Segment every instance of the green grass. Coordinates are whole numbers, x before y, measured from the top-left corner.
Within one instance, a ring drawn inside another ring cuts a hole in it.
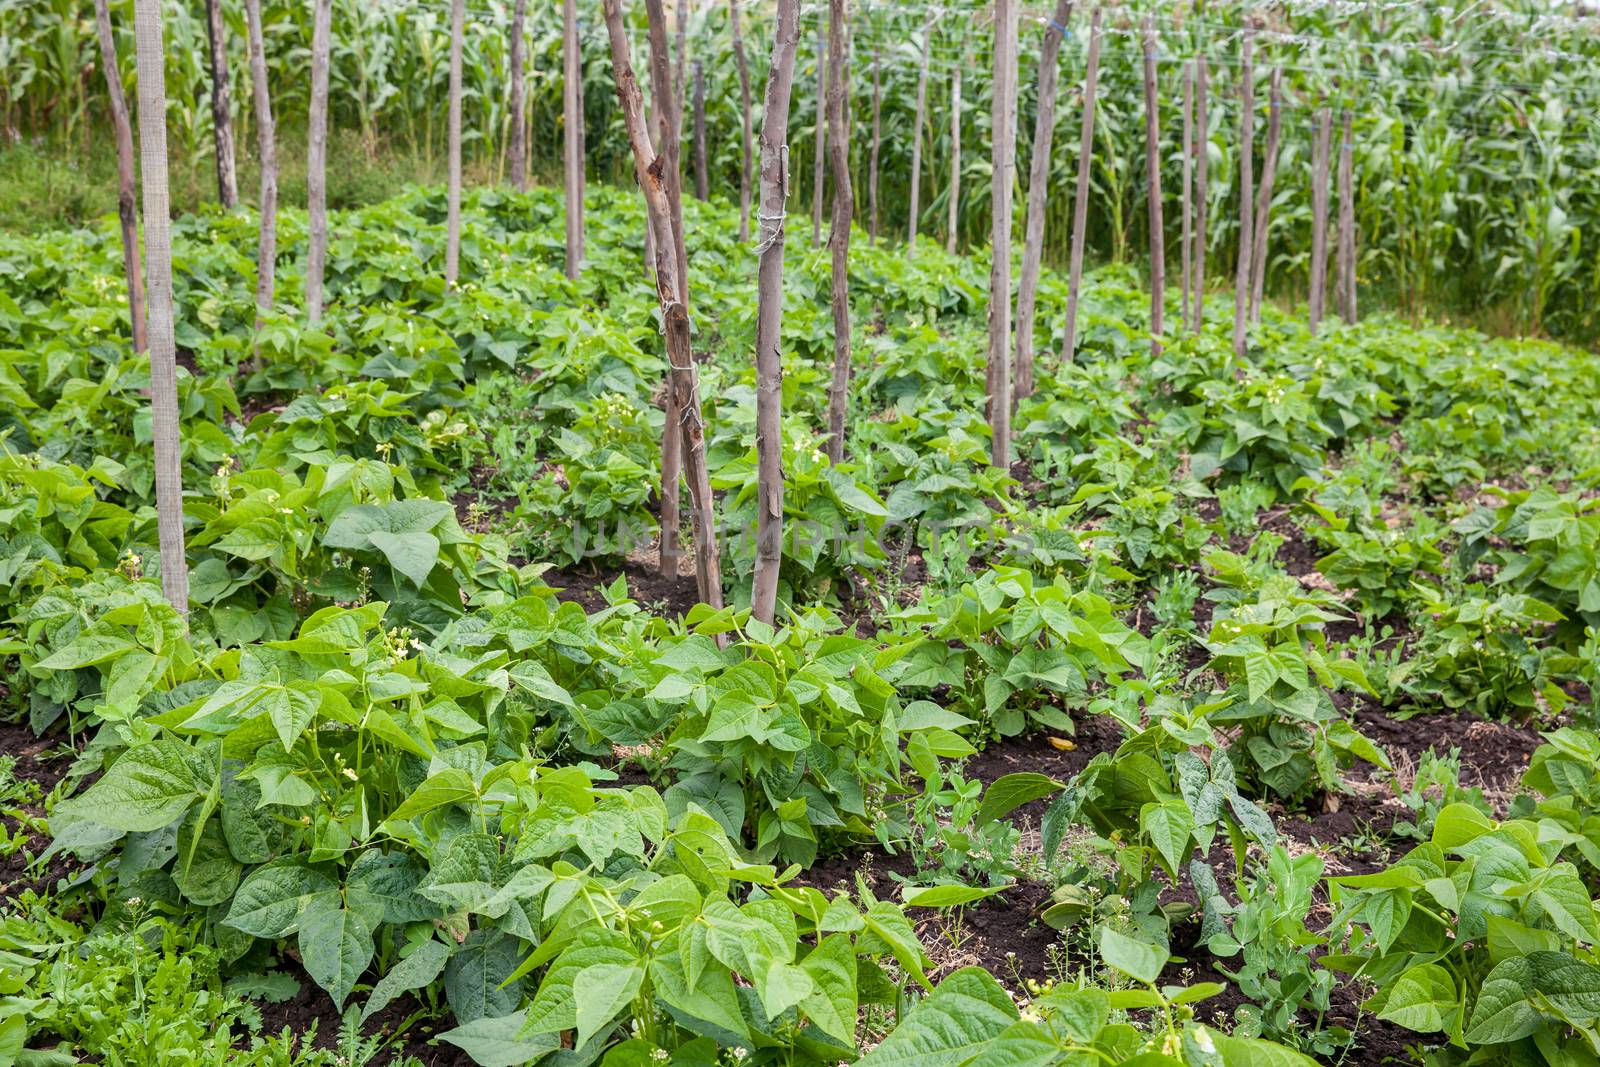
[[[0,230],[33,235],[54,228],[82,226],[116,212],[118,176],[114,145],[109,129],[96,130],[88,145],[26,142],[0,149]],[[383,142],[371,142],[354,131],[337,131],[331,135],[327,179],[329,207],[335,209],[359,207],[394,197],[410,183],[435,184],[446,180],[445,158],[429,157]],[[194,159],[173,162],[168,173],[174,214],[189,214],[217,201],[214,168],[209,153]],[[305,137],[302,131],[280,131],[278,139],[280,205],[303,206],[306,199]],[[242,203],[256,205],[260,170],[256,153],[241,146],[238,155],[238,189]],[[464,179],[470,185],[493,181],[490,161],[467,160]]]

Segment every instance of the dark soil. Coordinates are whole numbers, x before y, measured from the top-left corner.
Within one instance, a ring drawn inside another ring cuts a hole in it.
[[[12,773],[18,781],[38,784],[41,798],[48,795],[66,775],[73,760],[67,755],[41,761],[40,755],[60,742],[59,734],[36,737],[26,724],[0,724],[0,753],[14,758]],[[25,843],[8,856],[0,857],[0,896],[14,896],[30,889],[42,893],[76,870],[78,865],[69,857],[55,856],[40,870],[32,868],[32,860],[50,844],[45,836],[30,828]],[[39,803],[17,803],[10,805],[42,821],[44,813]],[[8,836],[13,835],[25,824],[9,816],[0,816],[0,825]]]
[[[1348,1055],[1329,1059],[1347,1067],[1377,1067],[1382,1064],[1414,1062],[1407,1050],[1421,1042],[1421,1035],[1362,1011],[1360,1005],[1370,993],[1356,984],[1340,982],[1333,989],[1328,1012],[1320,1021],[1324,1029],[1343,1027],[1356,1035],[1355,1046]],[[1176,960],[1168,965],[1161,979],[1162,984],[1189,985],[1213,981],[1224,986],[1223,992],[1196,1006],[1195,1015],[1200,1020],[1227,1030],[1235,1024],[1237,1008],[1251,1003],[1205,948],[1198,944],[1199,921],[1190,921],[1174,926],[1171,947]],[[1309,1029],[1319,1022],[1312,1014],[1303,1010],[1297,1022]],[[1234,968],[1241,961],[1234,959],[1222,964]]]
[[[1492,801],[1516,790],[1532,754],[1542,742],[1537,726],[1484,719],[1469,715],[1421,714],[1401,720],[1363,700],[1349,711],[1355,727],[1385,750],[1393,761],[1415,762],[1429,750],[1442,755],[1459,748],[1463,785],[1481,787]]]
[[[395,1031],[423,1007],[409,992],[396,999],[363,1025],[362,1035],[370,1037],[381,1033],[398,1039],[392,1047],[394,1063],[405,1056],[413,1056],[427,1067],[472,1067],[474,1060],[451,1044],[433,1044],[437,1033],[454,1028],[455,1024],[448,1016],[442,1019],[423,1017],[411,1023],[404,1033],[396,1035]],[[262,1033],[275,1034],[287,1028],[295,1035],[313,1034],[308,1043],[312,1048],[337,1049],[341,1026],[341,1018],[330,997],[291,960],[285,959],[282,967],[300,981],[300,989],[294,997],[277,1004],[258,1002],[262,1016]],[[374,1063],[391,1063],[390,1057],[380,1056]],[[367,975],[369,982],[376,982],[378,975]]]
[[[547,571],[543,576],[544,582],[557,589],[558,600],[575,602],[591,613],[607,607],[604,592],[620,575],[626,577],[629,596],[636,602],[669,617],[682,617],[699,601],[696,580],[692,575],[663,575],[655,567],[631,561],[620,566],[590,567],[580,565]]]

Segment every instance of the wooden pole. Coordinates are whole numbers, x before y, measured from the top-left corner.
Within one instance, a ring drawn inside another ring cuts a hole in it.
[[[1338,292],[1339,314],[1346,323],[1353,324],[1357,321],[1355,256],[1357,251],[1354,218],[1353,148],[1352,134],[1353,116],[1347,108],[1342,115],[1340,156],[1338,174],[1340,205],[1339,215],[1338,270]]]
[[[919,209],[923,142],[923,130],[925,121],[930,60],[931,33],[934,19],[934,10],[930,5],[925,14],[924,19],[914,121],[914,133],[909,195],[908,256],[914,255],[920,215]]]
[[[741,168],[739,240],[743,244],[749,240],[752,173],[752,127],[750,74],[740,21],[739,0],[729,0],[729,8],[732,43],[740,82],[742,163]],[[787,127],[787,113],[784,117],[785,138]],[[788,178],[785,173],[785,189]]]
[[[1149,230],[1151,305],[1150,318],[1152,358],[1159,358],[1162,352],[1165,270],[1164,230],[1160,159],[1159,106],[1156,75],[1156,47],[1154,26],[1151,18],[1145,17],[1143,25],[1144,43],[1143,54]]]
[[[1011,426],[1011,260],[1017,81],[1018,14],[1015,0],[994,0],[994,68],[992,84],[991,142],[991,264],[988,315],[989,420],[991,428],[991,465],[1009,470]]]
[[[1209,242],[1208,191],[1209,157],[1208,60],[1203,54],[1198,60],[1196,96],[1196,201],[1192,282],[1193,296],[1192,329],[1197,333],[1203,328],[1206,262]]]
[[[519,192],[526,192],[527,186],[528,156],[524,77],[524,29],[526,0],[515,0],[510,33],[509,59],[510,71],[509,105],[511,120],[509,162],[513,187]]]
[[[679,121],[679,134],[680,142],[685,136],[682,121],[689,108],[687,70],[688,39],[687,32],[690,9],[690,0],[676,0],[674,7],[674,22],[676,34],[674,53],[674,104]]]
[[[881,133],[881,87],[879,58],[875,46],[872,64],[872,104],[871,137],[869,153],[868,208],[869,238],[871,244],[877,245],[879,218],[878,192]]]
[[[821,233],[825,175],[824,166],[827,138],[826,127],[827,71],[828,48],[825,35],[826,23],[818,22],[817,44],[816,123],[814,137],[813,179],[812,188],[812,248],[820,247],[822,240]]]
[[[834,359],[829,399],[829,436],[826,453],[835,466],[843,460],[847,430],[848,390],[851,374],[851,348],[848,269],[850,228],[853,215],[853,188],[849,168],[849,131],[846,125],[847,66],[845,40],[847,12],[845,0],[829,0],[827,95],[828,146],[834,187],[829,245],[831,253],[831,300],[834,335]]]
[[[1329,172],[1331,137],[1331,110],[1325,107],[1318,110],[1313,144],[1312,205],[1313,214],[1308,305],[1309,330],[1314,335],[1318,332],[1326,307],[1327,240],[1328,234]]]
[[[1244,32],[1240,80],[1241,101],[1239,167],[1240,181],[1240,230],[1236,272],[1235,308],[1232,339],[1234,354],[1242,358],[1246,350],[1250,276],[1253,251],[1254,191],[1253,161],[1254,149],[1253,138],[1254,98],[1252,69],[1254,29],[1248,26]]]
[[[1264,285],[1270,237],[1270,214],[1277,163],[1281,125],[1280,101],[1281,83],[1281,68],[1274,68],[1271,79],[1268,133],[1259,192],[1257,197],[1252,268],[1250,319],[1252,323],[1259,322],[1264,294]]]
[[[1038,75],[1039,100],[1030,166],[1023,255],[1018,283],[1015,356],[1015,395],[1018,400],[1031,395],[1034,388],[1034,362],[1033,341],[1036,298],[1043,244],[1055,116],[1057,71],[1060,48],[1074,0],[1057,0],[1051,22],[1046,26],[1040,52]]]
[[[453,287],[458,279],[461,219],[462,115],[462,92],[464,32],[464,0],[452,0],[450,53],[449,53],[447,222],[444,279],[447,287]]]
[[[250,52],[252,86],[260,162],[259,213],[259,232],[257,266],[257,330],[261,327],[264,314],[272,309],[275,297],[275,224],[277,193],[277,164],[275,146],[275,123],[271,107],[260,0],[245,0]]]
[[[580,46],[577,33],[576,0],[564,0],[563,71],[564,82],[563,93],[563,151],[565,206],[565,274],[571,280],[577,281],[581,270],[583,235],[584,151],[582,121],[582,82]]]
[[[133,350],[140,354],[148,350],[146,313],[142,275],[139,259],[139,237],[136,199],[138,192],[130,118],[122,85],[109,9],[107,0],[95,0],[96,23],[107,87],[118,166],[118,211],[123,250],[123,259],[128,291],[130,326]]]
[[[163,592],[175,610],[187,618],[189,608],[188,573],[184,543],[180,414],[177,394],[164,74],[164,48],[160,0],[136,0],[134,9],[138,98],[138,116],[148,292],[148,332],[151,385],[151,420],[160,566]]]
[[[798,0],[778,0],[772,57],[769,67],[761,134],[760,233],[758,274],[756,429],[758,499],[755,567],[752,586],[752,617],[771,625],[774,621],[781,563],[783,523],[781,326],[783,313],[784,223],[788,181],[786,144],[798,32]]]
[[[679,188],[677,142],[678,119],[675,113],[671,55],[667,41],[663,0],[646,0],[653,137],[649,164],[661,186],[667,205],[664,230],[648,210],[650,190],[644,190],[647,202],[647,252],[656,266],[660,285],[659,265],[664,254],[675,261],[671,277],[677,301],[684,306],[687,322],[686,260],[680,260],[676,252],[682,236],[681,221],[672,193]],[[661,525],[659,563],[661,573],[677,577],[680,552],[680,486],[683,482],[687,437],[673,428],[685,425],[686,413],[681,406],[682,396],[675,383],[675,367],[669,355],[669,370],[664,405],[660,498]]]
[[[652,228],[656,234],[656,289],[662,315],[669,367],[670,389],[676,396],[684,460],[691,499],[698,586],[701,599],[715,609],[723,605],[714,516],[714,502],[709,483],[698,380],[692,355],[688,309],[680,294],[685,288],[676,271],[680,260],[672,245],[681,239],[681,231],[675,231],[667,184],[653,148],[643,115],[642,95],[630,60],[628,43],[618,0],[603,0],[603,10],[608,32],[620,108],[634,158],[636,180],[643,191]],[[666,82],[666,51],[652,48],[653,78]],[[669,94],[657,109],[671,114],[671,98]],[[650,14],[660,14],[658,2]],[[652,29],[665,35],[659,23]]]
[[[703,60],[697,57],[693,65],[693,99],[694,177],[696,197],[704,202],[709,196],[708,185],[704,65]]]
[[[677,257],[678,299],[688,307],[686,247],[683,232],[681,144],[682,114],[678,107],[671,66],[672,53],[666,35],[666,19],[663,0],[645,0],[650,44],[652,95],[659,103],[657,107],[658,130],[665,167],[665,186],[671,211],[673,244]]]
[[[1062,354],[1063,362],[1072,362],[1075,357],[1077,312],[1080,297],[1088,201],[1091,179],[1095,114],[1101,34],[1101,9],[1097,7],[1092,15],[1083,96],[1083,110],[1075,193],[1069,268],[1069,286]]]
[[[219,202],[224,209],[231,211],[238,203],[235,154],[231,118],[230,84],[224,23],[220,0],[206,0],[209,57],[212,87],[211,102]]]
[[[1186,329],[1191,327],[1193,268],[1193,228],[1192,219],[1193,145],[1194,141],[1193,120],[1194,61],[1185,63],[1184,72],[1182,106],[1181,193],[1180,198],[1181,230],[1181,292],[1180,323]]]
[[[320,322],[323,303],[323,279],[327,247],[326,172],[329,66],[331,46],[331,0],[315,0],[311,58],[311,81],[308,114],[307,190],[308,212],[308,245],[306,275],[306,311],[308,321],[314,325]]]
[[[966,48],[963,61],[957,65],[953,73],[951,87],[951,166],[948,197],[946,251],[953,254],[956,250],[959,221],[959,209],[961,174],[961,122],[963,69],[971,60],[971,45]]]

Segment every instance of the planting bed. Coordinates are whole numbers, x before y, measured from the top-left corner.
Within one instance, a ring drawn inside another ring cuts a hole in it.
[[[640,269],[643,214],[631,192],[592,190],[589,258],[579,282],[561,276],[559,198],[483,191],[466,199],[475,248],[454,291],[434,276],[442,196],[425,189],[336,218],[323,326],[283,310],[254,335],[250,219],[210,213],[175,223],[190,609],[184,620],[161,594],[143,360],[128,350],[112,230],[0,239],[0,652],[4,681],[0,1063],[497,1064],[1007,1064],[1586,1063],[1600,1017],[1594,889],[1600,876],[1600,432],[1600,358],[1575,349],[1375,318],[1311,334],[1297,315],[1268,308],[1245,357],[1232,355],[1226,296],[1153,357],[1144,295],[1118,267],[1090,276],[1076,360],[1041,364],[1037,391],[1016,405],[1016,467],[992,467],[983,404],[985,262],[861,243],[850,265],[856,353],[843,462],[823,453],[831,339],[824,251],[790,246],[784,335],[784,549],[777,628],[749,616],[756,499],[753,264],[726,204],[686,203],[698,366],[728,608],[700,606],[693,574],[657,566],[663,345]],[[302,220],[286,214],[279,285],[295,293]],[[1039,332],[1060,324],[1066,285],[1045,272]]]

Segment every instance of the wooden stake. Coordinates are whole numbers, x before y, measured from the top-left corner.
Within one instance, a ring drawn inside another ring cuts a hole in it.
[[[519,192],[526,192],[528,167],[526,110],[525,103],[523,43],[526,0],[515,0],[510,33],[509,59],[510,71],[510,99],[509,104],[511,119],[509,162],[513,187]]]
[[[741,171],[739,241],[744,243],[749,241],[752,170],[752,129],[750,73],[742,33],[739,8],[740,0],[729,0],[729,8],[732,43],[740,84],[741,110],[741,140],[742,160]],[[787,130],[787,113],[783,119]]]
[[[1101,9],[1097,7],[1092,16],[1083,97],[1083,110],[1075,193],[1069,269],[1069,286],[1062,354],[1062,361],[1071,363],[1075,359],[1077,312],[1080,294],[1092,164],[1095,114],[1101,34]]]
[[[1155,33],[1152,18],[1146,17],[1143,24],[1144,44],[1144,80],[1150,260],[1151,305],[1150,318],[1152,358],[1160,358],[1162,351],[1165,273],[1164,230],[1160,158],[1159,109],[1156,78]]]
[[[783,313],[784,223],[788,181],[786,144],[797,41],[799,0],[778,0],[774,40],[766,90],[761,135],[760,231],[756,341],[756,434],[758,495],[756,553],[752,589],[752,616],[770,625],[774,622],[781,564],[783,523],[781,326]]]
[[[224,23],[220,0],[206,0],[209,57],[212,86],[211,103],[219,202],[225,210],[232,210],[238,203],[235,154],[231,118],[230,84]]]
[[[1340,204],[1339,209],[1339,231],[1337,264],[1339,313],[1346,323],[1352,324],[1357,321],[1355,256],[1356,252],[1356,239],[1354,217],[1352,114],[1347,108],[1342,115],[1341,143],[1338,175]]]
[[[1203,54],[1198,60],[1198,77],[1196,95],[1197,120],[1195,149],[1197,153],[1196,198],[1193,263],[1193,299],[1192,328],[1197,334],[1203,328],[1206,263],[1209,239],[1208,226],[1209,121],[1208,110],[1208,60]]]
[[[161,0],[136,0],[134,11],[137,73],[139,134],[148,292],[148,336],[150,357],[152,446],[157,509],[159,555],[163,591],[173,608],[186,618],[189,610],[188,573],[184,542],[180,412],[178,405],[172,271]]]
[[[1184,67],[1182,106],[1181,192],[1180,199],[1181,227],[1181,295],[1180,322],[1185,329],[1191,328],[1193,256],[1192,196],[1194,131],[1193,122],[1194,65],[1192,59]]]
[[[311,81],[308,114],[307,191],[308,213],[308,243],[306,277],[306,311],[308,322],[314,325],[320,322],[323,302],[323,279],[327,246],[326,181],[329,65],[331,46],[331,0],[315,0],[311,58]]]
[[[688,48],[687,28],[689,19],[690,0],[676,0],[674,7],[674,21],[676,33],[676,46],[674,50],[674,101],[675,111],[679,121],[678,133],[680,141],[687,135],[681,124],[689,106],[687,74],[686,67]]]
[[[824,169],[826,146],[827,52],[825,23],[819,22],[817,40],[817,73],[816,122],[814,137],[812,224],[812,248],[820,247],[825,174]]]
[[[565,274],[571,280],[577,280],[581,270],[583,238],[584,189],[584,144],[582,124],[582,82],[580,46],[577,33],[576,0],[564,0],[563,26],[563,148],[565,211]]]
[[[919,207],[924,124],[925,120],[930,59],[931,35],[935,10],[930,6],[925,13],[915,109],[913,149],[910,180],[908,238],[907,256],[914,255],[920,215]]]
[[[447,151],[448,155],[447,220],[444,278],[447,287],[454,287],[458,278],[461,222],[462,112],[462,94],[464,31],[464,0],[452,0],[449,66]]]
[[[964,60],[953,71],[951,90],[951,167],[948,198],[946,251],[953,254],[956,250],[958,229],[961,170],[961,134],[962,78],[964,67],[971,62],[971,45],[966,48]]]
[[[271,106],[261,13],[261,0],[245,0],[253,95],[260,158],[259,227],[256,298],[257,306],[256,328],[261,329],[264,314],[272,310],[275,297],[275,223],[277,192],[277,164],[275,148],[275,124]]]
[[[1261,180],[1257,199],[1252,262],[1250,321],[1255,324],[1260,321],[1261,308],[1264,297],[1264,285],[1270,237],[1270,212],[1276,173],[1281,123],[1280,104],[1281,68],[1274,68],[1271,79],[1268,133]]]
[[[835,466],[842,461],[845,449],[848,390],[851,374],[851,326],[849,306],[848,257],[851,221],[853,216],[853,188],[849,168],[849,132],[846,123],[847,66],[845,40],[847,12],[845,0],[829,0],[827,95],[828,146],[834,187],[829,245],[831,253],[831,300],[834,335],[834,359],[829,399],[829,436],[826,453]]]
[[[1328,233],[1329,161],[1331,134],[1331,111],[1325,107],[1318,110],[1313,145],[1312,191],[1312,231],[1308,305],[1308,325],[1313,336],[1317,333],[1326,308],[1327,240]]]
[[[1033,343],[1036,297],[1043,243],[1056,103],[1056,88],[1059,52],[1074,0],[1058,0],[1052,19],[1046,28],[1040,51],[1038,74],[1039,99],[1030,168],[1023,255],[1018,283],[1015,360],[1015,395],[1018,400],[1032,394],[1034,387],[1034,362]]]
[[[872,128],[869,155],[868,206],[869,240],[875,246],[877,241],[879,217],[878,202],[880,145],[881,141],[881,96],[880,63],[875,47],[872,65]]]
[[[723,603],[714,517],[714,502],[709,483],[698,381],[692,354],[688,310],[680,295],[685,286],[677,274],[679,259],[672,245],[681,239],[681,231],[675,231],[662,161],[653,151],[643,114],[642,94],[630,61],[628,43],[618,0],[602,0],[620,107],[634,157],[636,180],[643,191],[652,228],[656,234],[656,288],[663,319],[670,378],[670,391],[675,395],[692,507],[698,587],[701,600],[718,609]],[[651,49],[656,78],[665,72],[666,56],[664,50]],[[659,109],[670,114],[672,98],[668,95]],[[665,35],[658,22],[652,29]],[[658,2],[651,14],[660,14]]]
[[[1242,357],[1246,350],[1249,307],[1248,303],[1251,265],[1253,253],[1254,189],[1253,164],[1254,147],[1253,140],[1254,98],[1252,70],[1254,27],[1247,27],[1244,32],[1240,80],[1241,103],[1239,160],[1240,188],[1240,231],[1236,270],[1235,308],[1232,341],[1235,355]]]
[[[991,143],[991,264],[988,317],[989,420],[991,428],[991,465],[1009,470],[1011,425],[1011,259],[1017,82],[1018,14],[1015,0],[994,0],[994,70],[992,84]]]
[[[671,214],[672,242],[677,258],[678,299],[688,308],[686,249],[683,231],[681,147],[682,114],[677,106],[671,64],[672,53],[666,37],[666,19],[663,0],[645,0],[650,48],[652,95],[657,102],[657,128],[665,167],[664,178]]]
[[[706,129],[704,63],[697,57],[693,66],[693,98],[694,176],[696,197],[703,201],[709,199],[708,184]]]
[[[139,258],[138,217],[136,199],[138,192],[130,118],[121,81],[114,37],[107,0],[95,0],[96,24],[107,87],[118,166],[118,210],[123,249],[123,259],[129,297],[130,326],[133,350],[141,354],[148,349],[144,288]]]
[[[673,191],[679,187],[676,141],[679,124],[674,105],[674,90],[662,0],[646,0],[647,34],[651,92],[651,167],[668,202],[664,230],[649,211],[649,191],[644,189],[647,203],[647,253],[657,269],[657,282],[660,286],[659,265],[663,254],[674,260],[673,283],[676,300],[684,306],[687,321],[686,260],[678,260],[677,249],[682,237],[681,216],[674,208]],[[675,385],[674,368],[669,352],[669,368],[665,398],[661,464],[660,504],[661,526],[658,564],[662,574],[677,577],[680,553],[680,487],[683,481],[686,436],[672,428],[683,426],[685,418],[680,391]]]

